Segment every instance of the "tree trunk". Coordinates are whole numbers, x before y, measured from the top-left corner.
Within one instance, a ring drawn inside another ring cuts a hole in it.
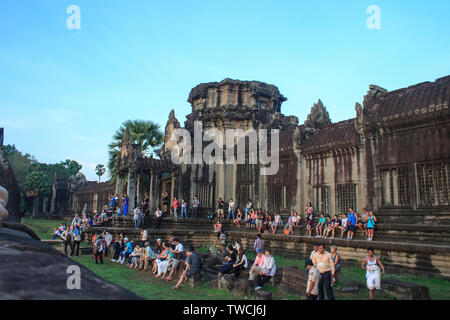
[[[37,195],[34,197],[33,206],[33,210],[32,215],[33,217],[37,217],[38,207],[39,199],[39,195]]]

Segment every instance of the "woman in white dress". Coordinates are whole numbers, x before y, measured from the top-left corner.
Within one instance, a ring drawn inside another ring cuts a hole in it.
[[[371,246],[367,250],[368,254],[363,260],[361,265],[362,269],[366,270],[366,276],[367,286],[369,290],[370,298],[372,301],[374,298],[374,293],[376,289],[381,289],[381,281],[380,268],[382,269],[382,273],[385,274],[385,269],[383,265],[378,257],[374,255],[374,250]]]

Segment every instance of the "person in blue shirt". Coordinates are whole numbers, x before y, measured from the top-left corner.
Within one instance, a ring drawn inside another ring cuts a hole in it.
[[[120,254],[121,260],[120,258],[120,262],[122,265],[125,261],[133,251],[133,248],[131,244],[128,239],[129,238],[124,238],[124,249]]]
[[[358,217],[356,212],[354,212],[352,207],[350,207],[349,210],[348,219],[347,223],[348,229],[347,239],[350,240],[352,240],[354,235],[355,229],[356,231],[356,226],[358,222]]]

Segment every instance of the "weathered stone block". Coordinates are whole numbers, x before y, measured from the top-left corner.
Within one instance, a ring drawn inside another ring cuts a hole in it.
[[[255,292],[254,299],[257,300],[272,300],[272,293],[268,291],[263,290],[259,290]]]

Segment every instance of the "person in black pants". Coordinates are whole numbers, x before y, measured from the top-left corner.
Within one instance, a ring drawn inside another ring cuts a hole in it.
[[[326,290],[328,300],[335,300],[334,294],[331,286],[335,271],[334,262],[333,262],[331,254],[324,249],[324,244],[318,244],[318,253],[313,253],[311,259],[314,265],[320,273],[321,277],[319,282],[318,295],[318,300],[324,300],[324,293],[323,286],[325,286],[325,292]]]
[[[61,233],[61,238],[63,241],[64,247],[64,251],[66,256],[68,255],[67,248],[68,247],[70,248],[71,252],[73,251],[72,244],[72,236],[71,232],[67,229]]]
[[[72,250],[71,251],[71,256],[75,256],[73,255],[79,256],[80,247],[81,239],[81,231],[78,227],[74,227],[73,238]]]

